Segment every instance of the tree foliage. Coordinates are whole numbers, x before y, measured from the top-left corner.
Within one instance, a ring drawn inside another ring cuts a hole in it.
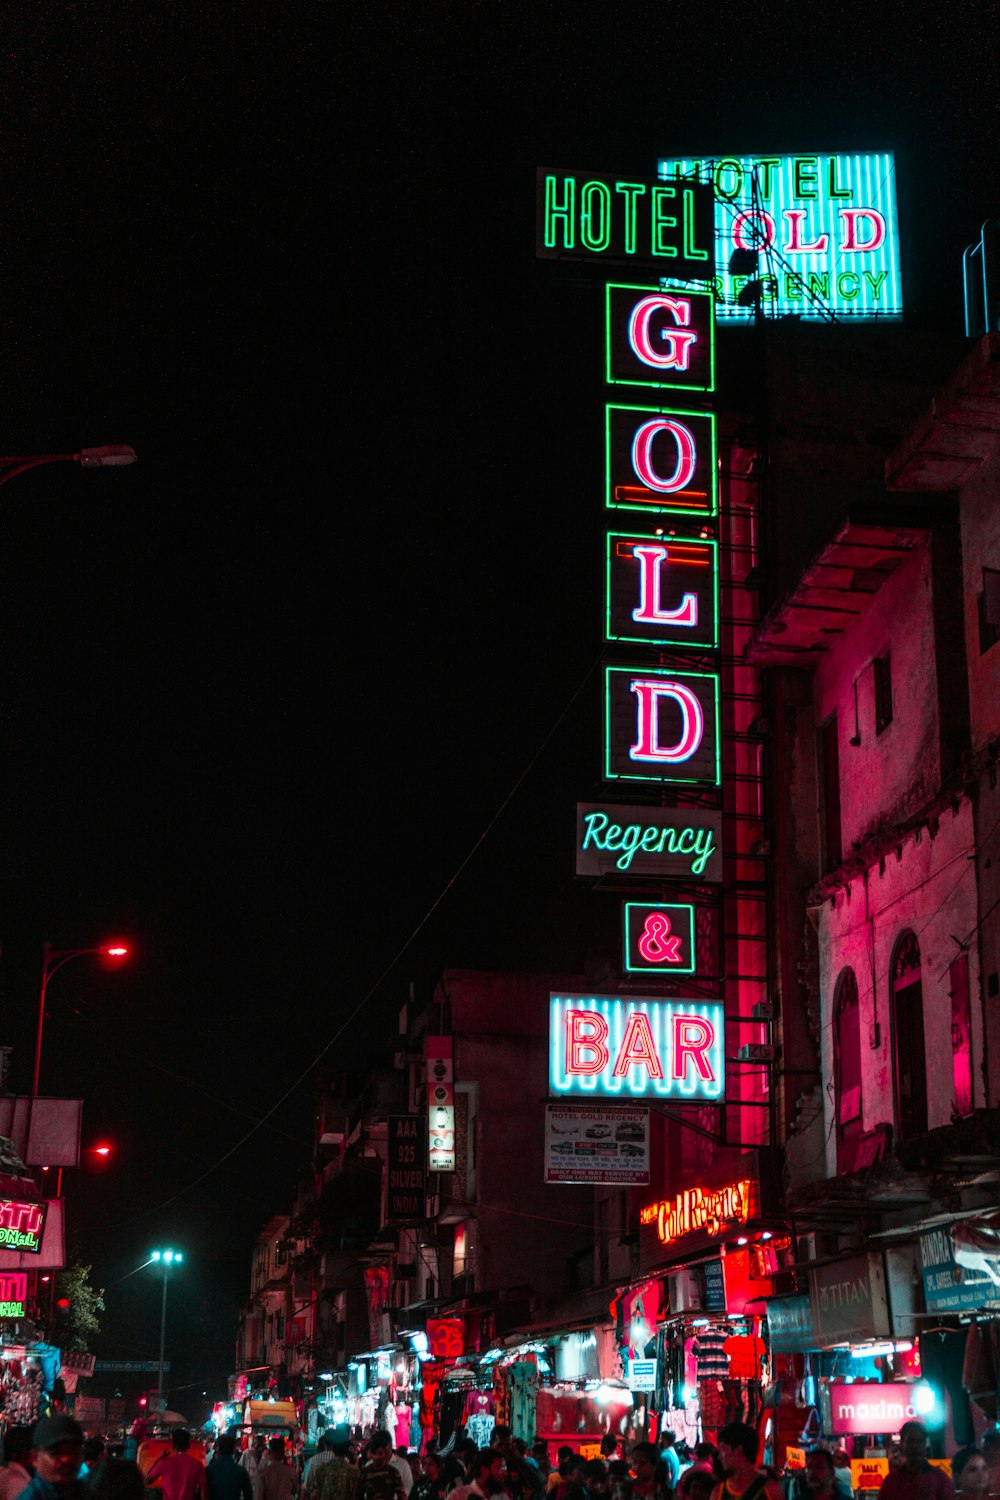
[[[60,1312],[54,1339],[65,1349],[90,1350],[100,1329],[99,1314],[104,1311],[103,1288],[95,1289],[90,1285],[89,1278],[92,1266],[75,1262],[58,1273],[56,1284],[56,1298],[68,1300],[70,1306]]]

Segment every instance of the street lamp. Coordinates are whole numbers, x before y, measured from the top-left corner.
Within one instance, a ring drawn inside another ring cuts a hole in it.
[[[158,1395],[161,1405],[161,1410],[166,1410],[166,1403],[164,1387],[165,1341],[167,1294],[169,1273],[171,1266],[183,1263],[183,1253],[169,1248],[164,1249],[155,1249],[150,1252],[150,1261],[162,1265],[163,1270],[161,1316],[158,1374]]]
[[[91,468],[129,465],[137,461],[136,451],[130,446],[122,443],[82,449],[77,452],[0,457],[0,486],[30,469],[51,463],[72,462],[83,468]]]
[[[37,1097],[38,1093],[46,995],[48,984],[53,975],[67,963],[76,958],[88,955],[99,954],[117,963],[129,957],[130,950],[125,944],[118,942],[89,947],[59,950],[53,948],[46,940],[42,949],[42,965],[32,1087],[32,1098]]]

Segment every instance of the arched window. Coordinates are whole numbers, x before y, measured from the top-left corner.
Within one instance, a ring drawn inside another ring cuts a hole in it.
[[[836,1124],[837,1128],[837,1173],[849,1172],[854,1169],[857,1141],[862,1132],[862,1096],[860,1011],[857,981],[853,970],[846,967],[838,978],[834,997],[833,1020]]]
[[[891,966],[890,981],[894,1051],[894,1087],[897,1132],[902,1139],[925,1132],[928,1128],[926,1063],[920,950],[916,936],[912,931],[905,931],[896,942]]]

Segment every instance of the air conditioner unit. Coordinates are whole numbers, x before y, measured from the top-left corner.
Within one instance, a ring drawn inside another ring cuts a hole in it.
[[[752,1017],[755,1021],[770,1023],[774,1017],[774,1010],[773,1005],[769,1002],[757,1002],[752,1007],[751,1013]]]
[[[696,1267],[689,1267],[667,1276],[670,1312],[698,1311],[703,1308],[703,1295],[701,1271]]]
[[[736,1060],[740,1062],[769,1063],[774,1061],[774,1048],[770,1044],[748,1043],[739,1048],[736,1055]]]

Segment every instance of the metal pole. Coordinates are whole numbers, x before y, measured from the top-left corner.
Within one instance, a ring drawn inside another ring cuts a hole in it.
[[[49,963],[51,952],[51,945],[45,940],[42,947],[42,967],[39,998],[39,1002],[32,1088],[32,1097],[38,1096],[44,1018],[47,982],[49,975]]]
[[[168,1264],[164,1260],[163,1265],[163,1288],[162,1295],[158,1382],[158,1395],[161,1411],[166,1410],[165,1392],[163,1383],[164,1379],[166,1310],[167,1302]]]

